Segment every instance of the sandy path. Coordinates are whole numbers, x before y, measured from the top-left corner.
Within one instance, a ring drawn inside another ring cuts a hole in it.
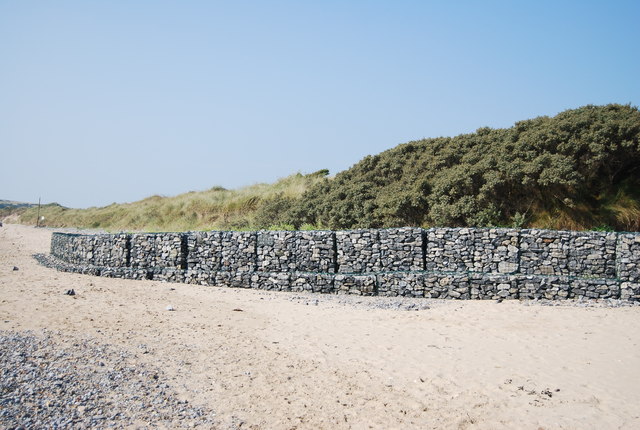
[[[0,330],[52,328],[77,336],[91,336],[136,354],[138,360],[161,367],[183,397],[193,403],[210,405],[217,413],[220,428],[298,429],[333,428],[415,428],[640,429],[640,307],[611,308],[564,306],[551,307],[515,302],[432,301],[431,309],[416,311],[387,310],[343,303],[320,296],[240,290],[145,281],[120,280],[62,273],[39,266],[30,254],[49,251],[49,230],[6,224],[0,231]],[[76,297],[62,294],[73,287]],[[168,304],[176,308],[174,312],[165,311]]]

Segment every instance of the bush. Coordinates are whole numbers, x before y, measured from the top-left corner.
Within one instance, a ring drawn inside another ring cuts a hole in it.
[[[337,228],[409,226],[422,225],[463,226],[529,225],[557,228],[564,226],[590,228],[600,225],[609,225],[622,230],[631,230],[639,221],[628,214],[637,214],[638,200],[629,201],[625,207],[608,210],[604,204],[623,187],[640,190],[640,113],[634,106],[614,105],[588,106],[563,112],[553,118],[543,117],[518,122],[510,129],[480,128],[477,132],[450,138],[427,139],[400,145],[378,155],[366,157],[350,169],[336,175],[335,179],[319,182],[285,209],[294,224],[307,223]]]

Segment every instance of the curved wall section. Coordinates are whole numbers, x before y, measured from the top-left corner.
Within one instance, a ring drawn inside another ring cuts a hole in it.
[[[418,228],[395,228],[340,231],[275,231],[241,232],[218,231],[181,233],[85,235],[54,233],[51,242],[51,257],[39,259],[45,264],[63,270],[117,278],[147,279],[208,285],[290,291],[463,299],[531,299],[610,298],[640,301],[640,233],[581,232],[526,229]]]

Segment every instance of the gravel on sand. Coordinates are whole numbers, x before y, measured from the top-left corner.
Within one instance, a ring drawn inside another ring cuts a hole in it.
[[[213,411],[190,405],[187,401],[180,400],[159,370],[136,362],[136,356],[87,338],[79,340],[59,332],[44,330],[18,332],[0,331],[0,427],[12,429],[63,428],[85,429],[94,428],[145,428],[149,427],[184,428],[196,427],[211,428],[215,415]],[[144,345],[140,345],[140,353],[145,354]]]

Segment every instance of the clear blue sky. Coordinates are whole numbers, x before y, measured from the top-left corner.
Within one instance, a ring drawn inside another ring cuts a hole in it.
[[[172,195],[219,185],[230,188],[275,180],[293,173],[329,168],[332,174],[349,167],[366,155],[378,153],[405,141],[471,132],[482,126],[509,127],[516,121],[590,104],[623,103],[640,104],[640,1],[630,1],[302,1],[0,1],[0,199],[53,202],[76,208],[137,200],[155,194]]]

